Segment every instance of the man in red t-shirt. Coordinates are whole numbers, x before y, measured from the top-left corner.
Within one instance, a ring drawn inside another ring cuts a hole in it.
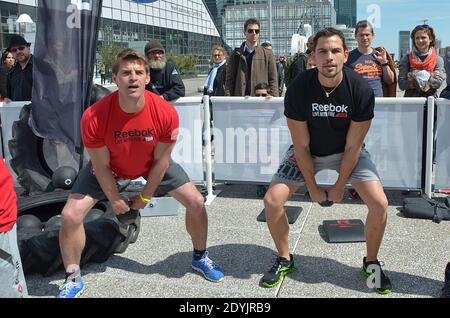
[[[13,179],[3,159],[0,159],[0,298],[16,298],[28,296],[27,289],[18,247],[17,244],[17,232],[16,228],[17,212],[16,196]]]
[[[119,54],[113,66],[112,77],[119,90],[100,100],[85,111],[81,121],[81,129],[83,141],[92,161],[80,171],[67,202],[62,212],[62,225],[60,233],[60,248],[66,272],[66,279],[57,297],[66,298],[78,297],[84,291],[84,284],[80,272],[80,259],[85,243],[83,220],[87,213],[97,202],[105,197],[111,202],[113,210],[118,215],[126,213],[130,210],[127,200],[119,194],[116,184],[116,179],[135,179],[142,176],[148,180],[141,194],[132,198],[131,209],[143,209],[150,201],[155,191],[168,193],[186,207],[186,228],[192,239],[194,252],[192,262],[193,269],[201,272],[208,280],[216,282],[223,280],[224,276],[221,268],[210,259],[206,250],[207,228],[208,223],[203,197],[190,180],[181,166],[171,160],[170,156],[177,138],[179,122],[177,113],[174,107],[156,95],[145,90],[145,86],[150,82],[150,74],[145,56],[133,49],[126,49]]]

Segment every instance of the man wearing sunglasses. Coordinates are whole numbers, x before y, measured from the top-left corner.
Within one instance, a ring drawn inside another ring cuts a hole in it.
[[[225,96],[255,96],[255,85],[261,82],[268,83],[269,87],[268,92],[271,96],[278,96],[278,86],[276,62],[272,51],[258,46],[258,42],[260,35],[260,22],[256,19],[247,19],[244,25],[245,42],[231,54],[226,73]]]
[[[8,75],[7,88],[7,98],[5,98],[5,102],[14,101],[31,101],[32,89],[32,75],[33,65],[32,61],[33,59],[30,48],[31,43],[27,42],[21,35],[14,35],[10,40],[8,50],[12,52],[14,58],[17,62]]]

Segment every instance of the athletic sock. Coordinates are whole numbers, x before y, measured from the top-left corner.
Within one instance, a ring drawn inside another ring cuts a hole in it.
[[[194,260],[200,260],[206,251],[206,249],[204,250],[198,250],[194,249],[193,256]]]
[[[81,274],[80,269],[77,269],[75,272],[69,273],[66,272],[65,275],[65,280],[68,281],[76,282],[77,283],[81,281]]]

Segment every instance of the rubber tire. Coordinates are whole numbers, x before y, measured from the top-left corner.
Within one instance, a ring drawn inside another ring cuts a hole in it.
[[[23,107],[20,113],[19,120],[14,122],[12,126],[12,138],[8,143],[8,147],[12,158],[10,162],[11,167],[17,175],[17,181],[24,189],[27,194],[49,191],[52,187],[51,182],[51,172],[43,159],[42,152],[42,138],[36,136],[28,125],[28,121],[30,117],[32,104],[28,104]]]

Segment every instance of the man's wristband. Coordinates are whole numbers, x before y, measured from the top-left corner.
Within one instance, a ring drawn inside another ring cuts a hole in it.
[[[151,198],[146,197],[142,195],[142,192],[141,194],[140,192],[139,197],[142,203],[146,204],[150,202],[151,202]]]

